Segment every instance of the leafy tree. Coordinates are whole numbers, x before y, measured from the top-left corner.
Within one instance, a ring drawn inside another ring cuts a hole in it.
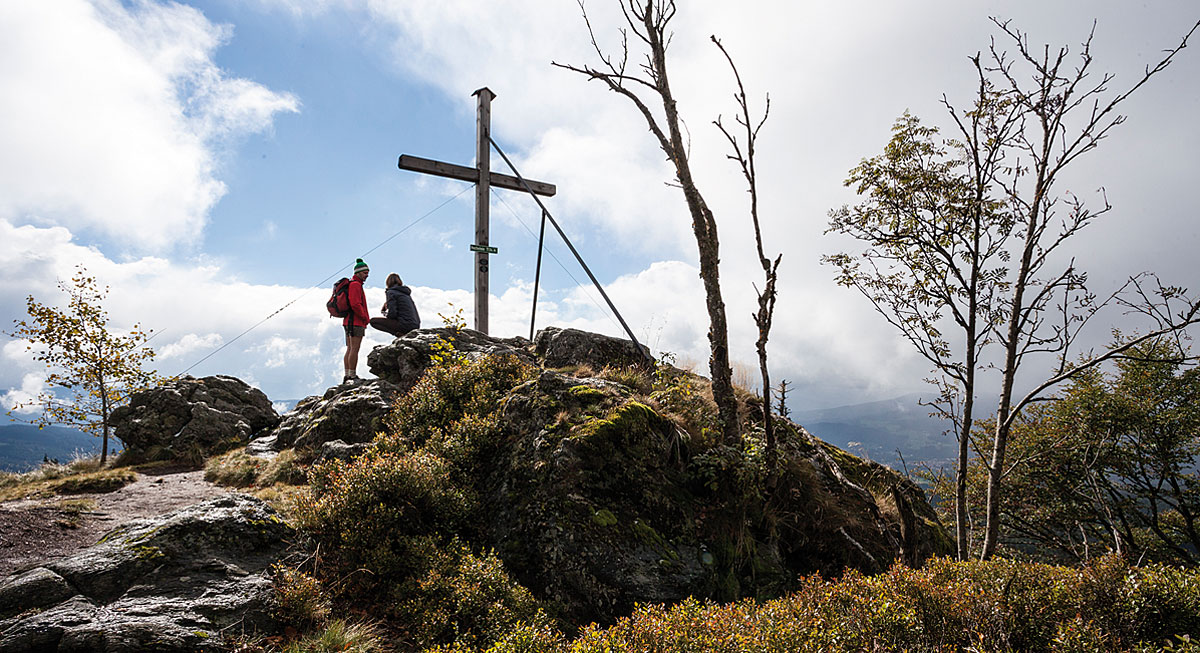
[[[1095,369],[1074,377],[1053,402],[1035,406],[1013,427],[1006,494],[1001,509],[1001,540],[1017,549],[1046,551],[1050,556],[1078,563],[1113,551],[1135,560],[1200,565],[1200,426],[1200,369],[1183,367],[1177,343],[1158,340],[1143,343],[1115,362],[1116,373],[1107,375]]]
[[[1067,64],[1068,48],[1034,50],[1022,32],[992,19],[1017,50],[1015,59],[994,42],[987,57],[971,57],[980,84],[970,108],[963,112],[942,98],[957,129],[957,138],[939,144],[933,131],[907,115],[901,118],[883,156],[865,160],[849,178],[868,199],[858,206],[833,212],[830,230],[848,234],[869,244],[860,255],[838,254],[825,259],[841,268],[840,283],[857,288],[934,365],[942,392],[934,406],[954,420],[959,449],[955,502],[960,558],[967,551],[966,463],[980,363],[992,361],[1000,376],[987,473],[987,506],[981,554],[985,559],[995,552],[1010,436],[1025,410],[1050,389],[1164,334],[1176,333],[1200,321],[1200,301],[1188,298],[1183,289],[1163,285],[1150,273],[1137,274],[1105,299],[1087,289],[1087,277],[1065,253],[1067,241],[1112,208],[1106,203],[1098,210],[1090,209],[1078,196],[1056,189],[1063,170],[1099,144],[1125,118],[1116,112],[1123,101],[1170,64],[1200,23],[1124,92],[1110,93],[1111,74],[1091,81],[1091,34],[1083,44],[1077,66]],[[1139,337],[1118,341],[1080,365],[1069,365],[1082,330],[1106,307],[1118,307],[1149,322]],[[1058,365],[1038,383],[1025,380],[1022,368],[1046,355],[1057,357]],[[942,334],[948,318],[958,330],[961,342]],[[993,343],[1001,349],[998,357],[984,358],[984,348]],[[1018,380],[1031,391],[1017,395]]]
[[[992,182],[1004,157],[998,145],[1014,127],[1014,111],[982,78],[974,109],[959,121],[962,140],[939,143],[937,128],[923,126],[917,118],[906,113],[893,125],[893,135],[883,154],[860,162],[847,180],[865,200],[857,205],[831,211],[829,231],[849,235],[866,244],[862,253],[840,253],[823,257],[824,262],[838,267],[838,283],[858,290],[933,366],[938,376],[928,380],[939,389],[939,398],[930,405],[952,421],[958,448],[954,502],[958,558],[965,560],[969,553],[966,483],[969,436],[975,413],[976,377],[993,318],[995,296],[1003,283],[1004,239],[1011,227],[990,196]],[[944,333],[947,318],[958,334]],[[985,134],[1002,136],[988,140]]]
[[[44,384],[61,392],[45,391],[33,400],[13,406],[14,411],[40,404],[43,412],[31,422],[41,427],[54,424],[67,425],[103,438],[101,464],[106,464],[110,430],[109,417],[113,409],[125,402],[130,395],[156,383],[156,372],[143,370],[143,364],[154,359],[154,351],[144,345],[151,334],[136,323],[128,333],[118,334],[110,331],[108,314],[101,306],[110,289],[99,289],[95,278],[80,264],[70,282],[59,281],[58,286],[68,297],[66,310],[42,304],[32,296],[27,297],[28,320],[14,320],[15,332],[5,334],[28,341],[27,350],[32,351],[34,360],[44,363],[49,370]]]

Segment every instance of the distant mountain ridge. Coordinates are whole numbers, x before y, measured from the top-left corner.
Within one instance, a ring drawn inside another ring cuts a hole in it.
[[[903,455],[903,463],[911,469],[917,463],[925,462],[938,467],[953,460],[956,454],[956,442],[952,436],[945,433],[951,426],[947,421],[930,416],[931,409],[919,404],[923,395],[914,393],[891,399],[837,407],[792,412],[790,418],[818,437],[850,452],[899,469],[902,464],[897,449]]]
[[[76,454],[89,455],[100,451],[102,444],[101,439],[74,429],[62,427],[50,426],[40,429],[36,426],[27,424],[0,425],[0,471],[17,472],[25,472],[37,467],[45,458],[54,459],[64,462],[71,460]],[[120,450],[120,442],[114,438],[110,438],[110,454]]]

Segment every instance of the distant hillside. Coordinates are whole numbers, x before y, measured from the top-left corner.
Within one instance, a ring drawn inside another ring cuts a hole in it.
[[[920,394],[912,394],[892,399],[825,409],[792,412],[790,418],[821,439],[853,453],[898,469],[900,465],[899,450],[910,469],[917,463],[926,462],[936,467],[950,463],[956,455],[956,443],[952,436],[944,433],[950,426],[948,422],[929,416],[930,409],[919,404]]]
[[[0,471],[21,472],[28,471],[42,463],[44,457],[67,462],[78,452],[82,455],[100,452],[101,446],[101,439],[73,429],[58,427],[47,427],[40,430],[35,426],[24,424],[0,425]],[[120,441],[110,438],[110,454],[120,449]]]

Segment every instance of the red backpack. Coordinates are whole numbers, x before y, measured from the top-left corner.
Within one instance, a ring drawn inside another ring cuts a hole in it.
[[[349,278],[342,278],[334,284],[332,293],[326,305],[329,313],[331,317],[345,318],[349,315],[351,311],[349,303],[348,291],[350,280]]]

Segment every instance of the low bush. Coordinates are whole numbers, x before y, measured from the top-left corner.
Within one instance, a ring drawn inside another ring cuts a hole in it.
[[[380,584],[406,578],[418,565],[416,547],[422,536],[451,537],[463,523],[472,504],[466,492],[449,481],[450,467],[443,459],[423,451],[408,453],[374,450],[350,463],[335,460],[315,466],[310,475],[310,497],[296,505],[296,517],[300,526],[319,540],[347,570],[367,569]]]
[[[427,566],[391,591],[394,599],[389,608],[390,622],[406,632],[404,639],[422,648],[448,643],[462,647],[479,646],[492,643],[522,624],[533,624],[525,627],[548,627],[549,620],[538,608],[537,603],[530,593],[511,578],[501,561],[492,552],[476,555],[460,541],[454,540],[445,545],[428,547],[422,558]]]
[[[273,584],[275,595],[277,617],[286,624],[301,628],[324,623],[329,615],[330,607],[330,600],[320,582],[314,577],[299,570],[280,565],[273,567]]]
[[[459,422],[465,419],[483,419],[495,412],[506,393],[517,385],[533,377],[537,371],[513,356],[497,355],[462,364],[436,366],[429,369],[409,392],[397,399],[393,410],[386,419],[389,433],[411,447],[429,446],[435,449],[459,428]],[[385,446],[399,447],[400,443],[390,440]]]
[[[834,581],[814,576],[804,579],[800,590],[780,599],[759,603],[747,599],[721,606],[690,599],[674,606],[646,605],[606,629],[591,625],[569,642],[537,625],[523,625],[496,642],[487,653],[540,652],[598,653],[612,651],[655,651],[660,653],[851,651],[1075,651],[1099,653],[1113,651],[1197,651],[1200,634],[1200,571],[1159,566],[1133,567],[1117,557],[1105,557],[1081,569],[1008,561],[964,562],[936,559],[918,571],[898,565],[886,573],[868,577],[852,572]]]

